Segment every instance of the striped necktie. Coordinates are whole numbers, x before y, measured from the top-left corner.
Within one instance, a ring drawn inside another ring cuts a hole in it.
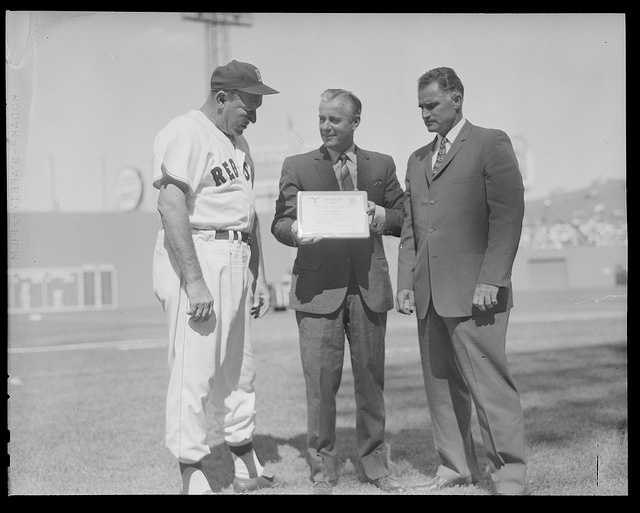
[[[349,168],[347,164],[349,157],[344,153],[339,156],[340,168],[340,180],[341,190],[346,191],[351,191],[355,189],[354,185]]]
[[[439,170],[439,168],[446,153],[446,143],[447,139],[445,137],[441,137],[438,151],[435,164],[434,164],[432,172],[432,176],[435,176]]]

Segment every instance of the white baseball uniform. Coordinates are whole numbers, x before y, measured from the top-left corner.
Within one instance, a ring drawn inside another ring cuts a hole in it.
[[[154,291],[165,311],[169,327],[169,366],[171,371],[166,404],[166,446],[182,463],[195,463],[210,453],[207,438],[205,407],[208,398],[212,398],[216,420],[223,422],[225,442],[231,445],[242,445],[252,440],[255,424],[254,366],[249,328],[250,316],[248,299],[251,276],[248,266],[250,255],[249,245],[239,239],[239,232],[250,232],[254,218],[253,169],[248,155],[237,147],[200,110],[192,110],[169,122],[156,136],[154,144],[154,186],[159,188],[167,176],[188,186],[187,202],[195,249],[205,281],[214,298],[214,314],[206,321],[192,321],[187,313],[189,306],[183,282],[163,230],[159,232],[155,248],[153,266]],[[227,240],[215,239],[215,232],[228,234]]]

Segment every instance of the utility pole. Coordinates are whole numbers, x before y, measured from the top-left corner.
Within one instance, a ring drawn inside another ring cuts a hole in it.
[[[56,212],[60,210],[57,192],[57,182],[55,168],[53,153],[49,153],[48,158],[49,180],[50,189],[51,209]]]
[[[212,72],[222,61],[226,61],[229,57],[228,30],[228,26],[239,26],[252,27],[251,14],[245,13],[197,12],[199,13],[186,13],[182,15],[182,20],[199,22],[204,24],[205,69],[206,91],[208,95],[210,88],[209,78]]]

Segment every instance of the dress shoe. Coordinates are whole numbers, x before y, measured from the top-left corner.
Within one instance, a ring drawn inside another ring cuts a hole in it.
[[[331,495],[333,492],[333,485],[329,482],[325,480],[313,481],[313,495]]]
[[[371,481],[371,483],[383,491],[391,493],[397,493],[404,492],[405,490],[396,479],[389,475],[387,475],[380,478]]]
[[[420,487],[434,490],[439,489],[448,488],[456,486],[469,486],[476,483],[469,477],[465,477],[461,476],[453,478],[445,478],[441,476],[436,475],[428,481],[426,485]]]
[[[492,495],[528,495],[526,487],[518,483],[510,482],[498,482],[491,480],[489,487],[489,490]]]
[[[254,478],[247,478],[235,477],[233,481],[233,490],[237,493],[246,493],[255,490],[274,487],[276,484],[275,476],[263,473],[262,475]]]

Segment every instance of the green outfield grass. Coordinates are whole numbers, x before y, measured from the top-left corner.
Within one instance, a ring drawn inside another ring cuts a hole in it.
[[[9,490],[11,494],[174,494],[181,488],[176,464],[163,445],[164,399],[168,375],[164,347],[132,350],[104,349],[9,355],[9,401],[10,455]],[[515,323],[509,328],[510,362],[524,405],[529,459],[529,492],[535,495],[615,495],[628,494],[627,392],[626,319],[598,319],[596,315],[591,320],[539,323]],[[256,321],[255,351],[257,361],[258,427],[255,442],[262,457],[282,481],[282,487],[264,492],[274,494],[310,494],[307,468],[302,455],[305,447],[305,394],[293,314],[281,312]],[[434,472],[436,464],[413,320],[391,316],[387,339],[386,384],[387,431],[393,471],[408,488],[407,494],[427,493],[419,486]],[[95,340],[164,336],[161,316],[151,312],[146,317],[138,313],[76,316],[74,322],[60,317],[47,317],[28,328],[15,324],[10,347],[84,341],[83,333],[91,333]],[[336,494],[380,494],[372,485],[360,482],[353,461],[355,446],[353,383],[347,351],[343,379],[338,399],[338,448],[344,463]],[[212,455],[205,460],[206,473],[216,491],[231,493],[231,459],[212,426]],[[487,494],[483,487],[466,487],[446,491],[450,494]]]

